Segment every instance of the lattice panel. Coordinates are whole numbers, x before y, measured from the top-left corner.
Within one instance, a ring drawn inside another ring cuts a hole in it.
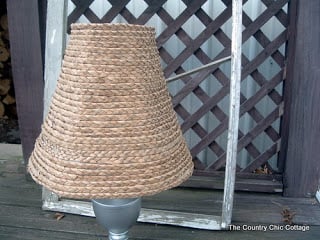
[[[247,153],[247,162],[238,164],[238,172],[253,173],[260,171],[267,173],[278,173],[283,170],[277,168],[277,163],[270,163],[272,158],[276,159],[280,149],[280,133],[279,124],[283,111],[282,84],[284,78],[285,56],[284,50],[287,39],[288,15],[285,9],[289,0],[261,0],[261,13],[255,17],[246,12],[247,5],[257,1],[244,0],[243,25],[243,46],[249,45],[249,41],[257,43],[256,55],[246,52],[242,53],[242,84],[245,88],[249,83],[255,90],[250,92],[242,89],[241,98],[240,120],[245,127],[240,126],[238,148],[239,154]],[[111,0],[105,1],[106,8],[96,14],[92,9],[93,0],[71,0],[75,6],[68,18],[68,25],[84,17],[91,22],[117,22],[121,21],[133,24],[147,24],[156,17],[163,25],[167,26],[163,31],[158,33],[157,43],[164,67],[164,73],[166,77],[190,70],[183,66],[191,59],[201,65],[230,55],[231,40],[229,28],[231,16],[231,0],[187,0],[175,1],[183,6],[180,12],[165,8],[166,0],[150,0],[138,1],[142,7],[140,11],[133,11],[131,4],[136,0]],[[196,74],[179,80],[180,87],[172,96],[173,105],[181,121],[182,131],[187,134],[192,132],[196,140],[190,147],[196,168],[195,174],[204,174],[224,170],[226,155],[225,149],[226,135],[228,124],[228,113],[224,106],[228,103],[230,67],[215,66]],[[197,108],[190,111],[183,101],[191,95],[196,99]],[[214,16],[203,6],[207,4],[219,5],[221,11]],[[206,81],[215,81],[214,93],[208,91],[204,86]],[[205,51],[208,45],[215,43],[217,53],[213,54]],[[275,67],[272,73],[265,71],[264,65],[272,63]],[[278,31],[270,32],[270,21],[276,22]],[[169,48],[173,43],[179,45],[179,50],[173,53]],[[205,150],[211,158],[204,161],[200,156]],[[193,25],[196,29],[192,34],[188,31]],[[262,111],[261,105],[268,105],[268,109]],[[203,123],[205,117],[207,124]]]

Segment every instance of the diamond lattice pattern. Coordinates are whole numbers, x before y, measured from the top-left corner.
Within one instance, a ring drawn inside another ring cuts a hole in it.
[[[268,173],[278,173],[282,171],[278,166],[277,157],[280,150],[280,121],[283,110],[283,101],[282,92],[285,62],[285,46],[287,39],[288,16],[287,11],[287,0],[247,0],[243,0],[243,39],[241,101],[239,137],[238,148],[238,172],[253,173],[260,169],[268,169]],[[108,0],[92,1],[72,0],[73,6],[68,17],[68,25],[83,18],[91,22],[123,22],[155,26],[157,34],[157,43],[161,58],[165,77],[184,72],[193,68],[230,55],[231,35],[232,0],[184,0],[178,1],[154,0]],[[169,84],[174,108],[178,115],[182,129],[188,142],[196,167],[195,174],[205,172],[224,171],[226,155],[226,143],[228,123],[229,86],[230,80],[230,63],[226,63],[184,78]]]

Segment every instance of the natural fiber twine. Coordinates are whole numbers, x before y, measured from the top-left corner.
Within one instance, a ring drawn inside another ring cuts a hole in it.
[[[35,180],[60,196],[79,199],[90,198],[129,198],[153,194],[176,186],[184,181],[192,174],[193,168],[192,160],[173,109],[160,64],[160,60],[156,46],[154,29],[146,26],[119,24],[73,24],[69,43],[65,53],[62,69],[49,111],[29,162],[29,172]]]

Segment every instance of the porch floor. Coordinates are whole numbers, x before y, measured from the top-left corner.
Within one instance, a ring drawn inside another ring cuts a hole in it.
[[[222,239],[226,240],[241,239],[298,239],[313,240],[320,239],[320,204],[313,198],[285,198],[278,194],[245,193],[241,192],[235,194],[233,218],[234,230],[226,231],[210,231],[164,225],[137,223],[130,231],[130,239],[141,240],[205,240]],[[0,146],[0,239],[7,240],[19,239],[28,240],[56,240],[60,239],[67,240],[75,239],[80,240],[84,239],[89,240],[107,239],[107,235],[103,228],[99,226],[93,218],[69,214],[65,214],[61,220],[55,219],[55,212],[42,211],[41,206],[41,187],[31,181],[27,181],[24,172],[24,167],[21,156],[9,152]],[[218,191],[195,189],[178,188],[173,190],[167,191],[152,197],[143,198],[143,207],[147,208],[162,209],[214,215],[221,215],[222,191]],[[283,226],[286,219],[291,219],[296,228],[304,226],[306,231],[285,230],[271,230],[269,228]],[[268,231],[249,231],[245,227],[266,226]]]

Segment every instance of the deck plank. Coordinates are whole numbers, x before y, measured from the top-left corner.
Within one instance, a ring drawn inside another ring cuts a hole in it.
[[[281,211],[286,208],[296,213],[292,222],[309,226],[310,230],[306,232],[288,231],[243,231],[209,231],[155,224],[137,223],[130,231],[131,240],[199,240],[224,239],[228,240],[243,239],[251,240],[256,239],[300,239],[313,240],[320,239],[320,205],[312,198],[286,198],[278,194],[269,194],[236,192],[233,216],[233,224],[237,226],[250,225],[262,225],[266,226],[282,224],[282,218]],[[94,218],[68,214],[58,222],[54,217],[54,212],[45,211],[41,210],[41,187],[32,182],[26,181],[20,159],[16,160],[4,161],[0,164],[0,239],[11,240],[58,240],[85,239],[90,240],[107,239],[107,234],[96,222]],[[199,189],[178,188],[173,190],[163,192],[154,196],[143,198],[143,207],[156,209],[217,215],[221,214],[222,196],[222,191],[218,191]]]

